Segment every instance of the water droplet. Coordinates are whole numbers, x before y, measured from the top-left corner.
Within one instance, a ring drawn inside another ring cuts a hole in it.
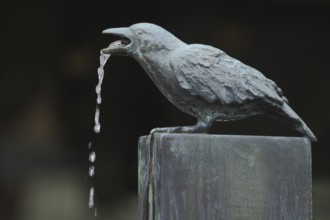
[[[88,149],[91,149],[92,145],[92,142],[89,142],[88,147]]]
[[[96,133],[100,133],[100,124],[96,124],[94,127],[94,132]]]
[[[98,96],[97,99],[97,103],[98,105],[101,104],[102,100],[101,96]]]
[[[89,208],[93,208],[94,206],[94,188],[92,187],[90,188],[89,201],[88,206]]]
[[[89,170],[88,172],[90,177],[94,176],[95,172],[95,166],[91,166],[90,165]]]
[[[95,133],[99,133],[100,131],[101,126],[100,123],[99,119],[100,115],[100,111],[98,107],[97,106],[95,113],[95,120],[94,131]]]
[[[90,153],[89,156],[89,161],[92,163],[94,163],[96,159],[96,154],[94,151]]]
[[[100,85],[97,85],[95,89],[96,92],[98,96],[99,96],[101,92],[101,88]]]

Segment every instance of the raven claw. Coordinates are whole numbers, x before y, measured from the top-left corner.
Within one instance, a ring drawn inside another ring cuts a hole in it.
[[[181,133],[177,131],[179,130],[177,128],[179,127],[172,127],[170,128],[155,128],[150,131],[150,134],[161,133]]]

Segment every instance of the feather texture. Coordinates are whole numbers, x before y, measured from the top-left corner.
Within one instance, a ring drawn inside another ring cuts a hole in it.
[[[282,105],[286,100],[281,91],[274,82],[268,79],[259,71],[229,56],[224,52],[216,48],[209,46],[197,44],[192,44],[180,49],[178,53],[174,52],[171,58],[170,64],[174,75],[181,88],[185,89],[192,95],[201,97],[209,103],[219,102],[223,104],[241,104],[258,99],[263,100],[272,105]]]

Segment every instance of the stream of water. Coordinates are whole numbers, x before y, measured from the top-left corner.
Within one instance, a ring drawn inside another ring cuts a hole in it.
[[[100,116],[100,105],[102,101],[101,94],[101,89],[104,76],[104,67],[107,61],[110,56],[110,54],[103,54],[101,51],[100,58],[100,65],[97,71],[98,73],[98,83],[95,90],[96,90],[97,97],[96,102],[96,107],[94,121],[95,121],[94,130],[95,134],[100,133],[101,127],[100,120],[99,122]],[[90,165],[88,171],[88,175],[91,180],[95,175],[95,169],[96,153],[94,148],[93,150],[93,147],[92,142],[89,142],[88,147],[89,151],[90,151],[88,160],[89,160]],[[94,209],[94,216],[96,219],[97,215],[97,209],[95,205],[94,199],[95,191],[93,184],[92,185],[89,191],[89,195],[88,206],[90,209]]]
[[[97,71],[98,73],[98,83],[96,87],[96,94],[97,94],[95,116],[95,122],[94,131],[95,133],[99,133],[101,128],[100,121],[99,123],[100,110],[99,106],[101,103],[102,102],[101,93],[102,84],[104,76],[104,66],[109,58],[110,56],[110,54],[103,54],[101,51],[100,58],[100,65]]]

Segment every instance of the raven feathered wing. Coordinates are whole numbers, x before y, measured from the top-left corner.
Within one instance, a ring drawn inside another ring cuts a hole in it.
[[[180,86],[194,96],[199,96],[210,103],[219,102],[223,104],[243,104],[250,101],[259,100],[264,101],[272,105],[281,105],[288,100],[283,95],[281,89],[272,81],[268,79],[259,71],[229,56],[224,52],[216,48],[209,46],[197,44],[191,44],[176,50],[173,54],[170,60],[170,64],[172,68],[174,76]]]

